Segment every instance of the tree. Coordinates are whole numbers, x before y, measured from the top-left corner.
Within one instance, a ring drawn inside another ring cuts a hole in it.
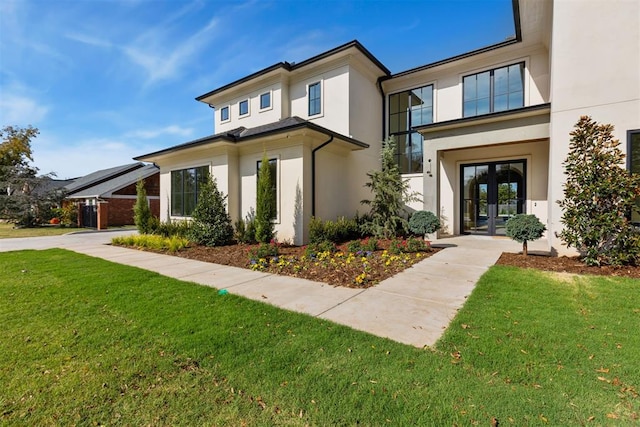
[[[599,124],[587,116],[582,116],[571,133],[570,151],[564,165],[567,178],[564,188],[564,199],[557,202],[563,209],[562,221],[564,228],[559,236],[568,246],[576,248],[583,256],[585,262],[589,265],[609,264],[614,265],[639,263],[640,259],[640,234],[630,222],[629,215],[635,207],[635,199],[640,196],[640,175],[629,173],[624,167],[624,155],[619,148],[620,142],[612,137],[613,126],[608,124]]]
[[[412,233],[422,236],[424,238],[428,234],[435,232],[441,228],[441,224],[439,218],[433,213],[429,211],[425,211],[417,211],[412,214],[409,223],[409,228]]]
[[[0,132],[1,141],[0,146],[0,217],[11,220],[27,226],[33,225],[36,221],[39,210],[45,209],[55,198],[51,190],[47,190],[47,181],[51,179],[51,174],[37,177],[38,169],[30,165],[29,161],[33,161],[31,145],[31,140],[39,134],[39,130],[31,126],[25,128],[6,126]]]
[[[365,185],[370,189],[374,196],[373,200],[362,200],[361,203],[371,207],[369,220],[363,225],[364,231],[378,238],[392,238],[400,233],[408,233],[407,213],[404,205],[413,201],[419,201],[417,194],[410,191],[408,180],[403,180],[395,158],[396,144],[394,139],[390,138],[383,143],[381,154],[381,169],[366,173],[370,180]]]
[[[204,183],[199,194],[197,203],[192,215],[193,222],[189,234],[189,238],[199,244],[207,246],[219,246],[227,244],[233,239],[233,228],[231,219],[226,209],[226,196],[218,189],[216,181],[213,176],[209,176],[208,180]]]
[[[260,243],[268,243],[274,238],[274,227],[273,220],[277,214],[270,167],[266,153],[264,153],[260,166],[258,176],[256,202],[255,229],[255,238]]]
[[[528,241],[533,241],[541,238],[546,230],[546,226],[533,214],[517,214],[506,221],[505,226],[506,235],[516,241],[523,244],[523,255],[528,257]]]
[[[152,215],[149,204],[145,187],[145,181],[141,179],[136,184],[136,188],[137,198],[134,207],[134,222],[140,234],[150,234],[150,222]]]

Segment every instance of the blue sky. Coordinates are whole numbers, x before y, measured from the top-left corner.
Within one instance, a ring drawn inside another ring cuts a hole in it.
[[[213,110],[193,98],[280,61],[298,62],[356,38],[394,73],[446,58],[501,41],[514,34],[511,0],[383,1],[304,1],[106,0],[65,1],[0,0],[0,125],[35,126],[42,132],[32,143],[35,165],[42,173],[55,172],[58,178],[72,178],[97,170],[132,162],[134,157],[214,133]]]

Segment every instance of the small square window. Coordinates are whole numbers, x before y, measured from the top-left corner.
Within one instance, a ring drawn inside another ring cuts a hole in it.
[[[271,107],[271,92],[267,92],[260,95],[260,109],[266,109]]]
[[[247,115],[249,112],[249,102],[248,100],[244,100],[239,103],[239,115],[242,116]]]
[[[221,108],[220,113],[220,118],[221,122],[228,121],[229,119],[229,108],[228,106],[226,107]]]

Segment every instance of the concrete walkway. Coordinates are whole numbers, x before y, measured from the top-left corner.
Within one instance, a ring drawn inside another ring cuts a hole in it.
[[[499,257],[502,252],[519,252],[521,245],[508,239],[476,236],[461,236],[438,240],[433,246],[446,248],[401,273],[369,289],[355,289],[336,287],[312,281],[208,263],[107,245],[113,236],[135,233],[135,231],[97,232],[51,237],[12,239],[0,239],[0,251],[32,249],[62,248],[122,264],[138,267],[178,279],[227,290],[231,293],[331,321],[417,347],[432,346],[439,338],[473,289],[478,279]],[[529,243],[530,251],[546,250],[546,241]]]

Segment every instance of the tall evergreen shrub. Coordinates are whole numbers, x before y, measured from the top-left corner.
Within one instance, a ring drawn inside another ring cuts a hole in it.
[[[269,243],[274,237],[274,225],[273,220],[276,216],[276,207],[273,196],[271,170],[270,172],[269,161],[265,153],[263,156],[258,176],[255,223],[255,237],[258,242],[263,243]]]
[[[564,188],[564,199],[558,202],[563,209],[562,222],[564,228],[559,236],[568,246],[576,248],[584,257],[584,261],[589,265],[614,264],[636,264],[640,262],[640,233],[630,222],[630,212],[636,208],[635,201],[640,195],[640,175],[630,174],[625,168],[624,155],[619,147],[620,142],[612,137],[613,126],[609,124],[599,124],[587,116],[582,116],[571,133],[570,151],[564,165],[567,178]]]
[[[413,201],[419,201],[417,194],[410,191],[408,180],[403,180],[396,160],[396,142],[391,138],[384,142],[381,152],[381,170],[377,170],[366,173],[370,180],[365,185],[370,189],[374,196],[372,200],[364,200],[360,203],[370,206],[369,220],[363,224],[364,231],[378,238],[389,238],[408,233],[408,214],[405,209],[405,205]]]
[[[134,222],[139,233],[142,234],[150,234],[151,230],[150,229],[152,214],[150,209],[146,191],[144,184],[145,180],[138,180],[136,184],[136,202],[134,206]]]
[[[192,221],[191,228],[189,232],[189,238],[196,243],[207,246],[220,246],[230,243],[233,237],[233,228],[231,219],[226,209],[226,196],[218,189],[216,179],[211,175],[201,189],[196,206],[192,214]]]

